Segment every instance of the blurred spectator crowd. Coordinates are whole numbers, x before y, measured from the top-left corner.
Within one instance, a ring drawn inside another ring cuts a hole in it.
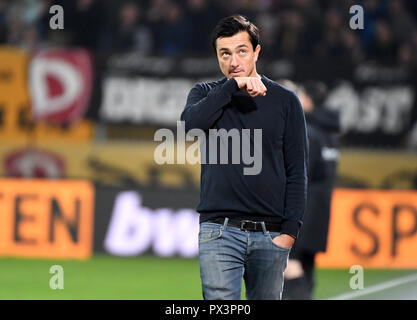
[[[125,1],[103,0],[0,0],[0,44],[8,44],[27,49],[35,49],[47,46],[79,46],[86,47],[94,51],[135,51],[150,55],[173,56],[186,54],[193,55],[210,55],[214,53],[210,41],[210,32],[220,18],[236,13],[243,14],[260,27],[261,35],[262,55],[273,58],[300,57],[306,56],[322,58],[346,59],[356,62],[366,59],[375,59],[413,65],[417,65],[417,1],[409,0],[364,0],[360,1],[342,0],[186,0],[134,0]],[[350,15],[349,8],[357,3],[364,8],[364,30],[352,30],[349,26]],[[55,4],[60,4],[64,9],[64,30],[50,30],[49,21],[52,16],[48,9]]]

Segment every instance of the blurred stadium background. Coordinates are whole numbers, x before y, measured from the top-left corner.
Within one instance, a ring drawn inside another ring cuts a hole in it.
[[[0,299],[201,299],[197,251],[198,215],[193,211],[199,200],[199,165],[157,165],[154,160],[154,132],[160,128],[175,129],[188,92],[195,82],[222,77],[208,37],[218,19],[233,13],[243,13],[260,27],[262,48],[258,71],[273,79],[290,79],[299,83],[312,79],[324,81],[330,89],[325,103],[330,108],[340,110],[343,129],[337,187],[333,201],[328,251],[318,258],[316,299],[417,299],[417,113],[417,2],[402,0],[333,0],[242,0],[224,1],[190,0],[184,1],[162,0],[112,1],[108,0],[0,0],[0,213]],[[364,30],[349,29],[349,9],[354,3],[364,7]],[[351,290],[349,268],[357,264],[364,268],[364,290]],[[64,29],[51,30],[49,8],[56,4],[64,8]],[[52,290],[49,286],[53,264],[64,268],[64,290]]]

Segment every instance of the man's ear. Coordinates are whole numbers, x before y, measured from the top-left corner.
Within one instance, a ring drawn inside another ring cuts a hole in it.
[[[257,62],[260,50],[261,50],[261,46],[258,44],[255,49],[254,54],[254,62]]]

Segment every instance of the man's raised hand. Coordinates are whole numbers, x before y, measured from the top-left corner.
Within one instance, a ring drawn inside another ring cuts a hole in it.
[[[260,96],[265,96],[267,90],[265,86],[262,82],[260,78],[256,77],[237,77],[233,78],[235,79],[237,83],[240,90],[247,93],[251,96],[253,97]]]

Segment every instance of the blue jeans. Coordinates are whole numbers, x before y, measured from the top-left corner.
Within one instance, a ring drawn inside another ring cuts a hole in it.
[[[207,300],[239,300],[241,296],[242,276],[245,282],[247,300],[281,300],[284,281],[284,271],[287,266],[290,248],[279,247],[271,240],[281,233],[267,231],[263,223],[263,232],[244,231],[236,227],[229,226],[227,217],[223,225],[209,222],[200,223],[199,242],[199,259],[203,296]]]

